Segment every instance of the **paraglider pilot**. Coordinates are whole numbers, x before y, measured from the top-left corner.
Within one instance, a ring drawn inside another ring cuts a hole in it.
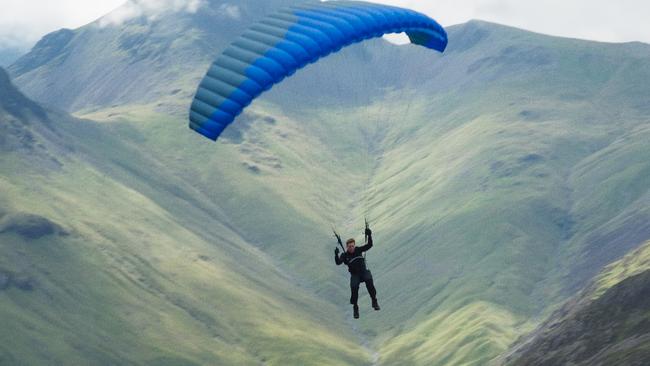
[[[335,262],[337,265],[346,264],[351,275],[350,280],[351,295],[350,302],[353,306],[354,319],[359,318],[358,295],[360,283],[365,282],[367,290],[372,300],[372,306],[377,312],[380,308],[376,296],[376,289],[375,289],[371,272],[367,268],[364,253],[373,246],[372,232],[366,223],[365,233],[366,239],[366,245],[357,247],[355,241],[352,237],[346,241],[346,248],[341,255],[338,246],[335,250]],[[340,236],[334,232],[340,246],[343,248],[342,242]]]

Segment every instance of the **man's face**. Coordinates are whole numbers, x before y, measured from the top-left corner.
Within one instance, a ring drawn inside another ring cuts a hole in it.
[[[355,248],[355,242],[353,241],[346,244],[347,248],[347,252],[349,253],[353,253]]]

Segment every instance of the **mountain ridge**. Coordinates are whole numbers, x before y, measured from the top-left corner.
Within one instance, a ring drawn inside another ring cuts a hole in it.
[[[566,299],[572,289],[585,284],[603,265],[619,258],[648,235],[646,226],[633,224],[648,222],[647,191],[647,120],[648,67],[643,61],[648,52],[633,45],[615,46],[535,35],[478,21],[449,30],[450,48],[442,57],[412,46],[396,46],[379,39],[351,47],[296,74],[252,104],[215,144],[187,130],[187,111],[195,86],[220,44],[226,44],[226,37],[216,39],[209,50],[190,58],[168,51],[168,33],[179,20],[154,26],[135,21],[101,39],[84,32],[87,54],[96,44],[126,45],[117,58],[112,51],[88,63],[114,62],[114,69],[96,69],[116,84],[89,81],[90,69],[74,74],[72,65],[84,65],[83,59],[47,63],[15,79],[22,89],[40,94],[45,84],[79,76],[80,85],[36,99],[70,110],[98,129],[95,134],[75,135],[74,139],[96,141],[92,161],[107,176],[119,180],[127,189],[118,191],[136,202],[153,201],[174,219],[132,217],[133,221],[156,230],[176,222],[202,238],[233,236],[247,248],[274,264],[312,295],[306,297],[324,307],[338,329],[353,337],[346,322],[348,284],[345,271],[332,266],[330,225],[335,224],[344,235],[362,232],[362,217],[367,214],[377,238],[368,260],[377,282],[382,310],[379,315],[363,313],[356,327],[378,354],[378,364],[456,365],[488,362]],[[169,70],[146,74],[145,92],[114,87],[132,81],[129,62],[146,66],[171,65]],[[162,267],[159,258],[135,251],[140,260],[129,265],[167,277],[175,266]],[[138,240],[121,220],[109,233],[129,241]],[[357,348],[349,354],[359,364],[373,357]],[[187,38],[174,39],[182,49],[200,50]],[[158,235],[164,249],[177,253],[165,235]],[[200,307],[199,317],[214,318],[214,310]],[[224,242],[218,242],[201,250],[223,251]],[[129,213],[127,200],[110,211]],[[220,24],[211,24],[208,32],[219,33]],[[72,210],[64,200],[58,210]],[[248,283],[237,276],[231,284]],[[113,207],[103,200],[99,207]],[[302,333],[304,325],[292,325]],[[278,306],[277,316],[286,315]]]

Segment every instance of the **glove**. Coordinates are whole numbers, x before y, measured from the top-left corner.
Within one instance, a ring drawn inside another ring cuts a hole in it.
[[[372,234],[372,230],[371,232],[370,228],[366,228],[365,231],[365,235],[367,236],[371,236]]]
[[[339,248],[337,248],[339,247],[335,248],[335,254],[338,258],[339,252]]]

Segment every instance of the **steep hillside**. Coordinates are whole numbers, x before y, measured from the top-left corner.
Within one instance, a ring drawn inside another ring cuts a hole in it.
[[[35,99],[101,122],[94,127],[111,142],[95,143],[89,154],[99,161],[108,157],[134,189],[169,212],[184,212],[172,217],[187,226],[221,235],[237,235],[239,241],[252,244],[258,254],[279,264],[296,282],[313,291],[312,301],[348,311],[346,272],[333,266],[330,225],[336,225],[345,236],[358,235],[365,215],[374,227],[377,245],[367,256],[379,290],[382,312],[370,314],[365,304],[357,329],[362,336],[353,349],[368,346],[380,364],[462,365],[487,363],[604,267],[649,237],[650,208],[647,182],[650,178],[649,63],[650,47],[640,44],[607,44],[550,37],[478,21],[449,28],[450,48],[441,56],[413,46],[397,46],[378,40],[356,45],[305,69],[257,100],[217,144],[206,140],[187,129],[187,110],[197,82],[220,47],[249,23],[245,17],[229,25],[200,19],[205,14],[218,13],[223,3],[214,1],[202,12],[126,22],[124,26],[97,28],[93,25],[52,35],[62,52],[41,44],[10,69],[19,87]],[[116,52],[114,47],[125,34],[137,31],[148,35]],[[173,43],[183,52],[140,52]],[[262,2],[246,1],[251,10]],[[119,214],[127,204],[111,208]],[[336,318],[345,333],[351,329]]]
[[[46,110],[24,97],[10,84],[5,72],[0,69],[0,292],[0,318],[4,319],[0,336],[0,364],[23,365],[58,364],[131,365],[268,364],[366,364],[370,356],[361,346],[348,343],[344,338],[354,338],[335,308],[297,285],[295,280],[265,254],[249,244],[235,231],[224,211],[196,188],[184,182],[159,161],[140,155],[131,143],[97,123]]]
[[[374,341],[382,364],[447,364],[480,363],[500,353],[539,316],[563,299],[576,286],[583,285],[605,264],[618,258],[648,234],[648,186],[641,183],[648,180],[648,120],[642,106],[642,93],[629,93],[629,100],[611,101],[601,89],[614,88],[611,95],[643,87],[648,70],[624,66],[637,63],[635,53],[644,51],[625,45],[605,45],[543,37],[485,23],[475,22],[450,30],[451,40],[458,40],[442,58],[428,55],[430,69],[408,64],[425,58],[419,49],[376,42],[345,52],[295,76],[257,102],[223,142],[214,144],[184,133],[184,113],[163,116],[152,106],[111,108],[91,114],[96,119],[127,122],[149,137],[141,151],[164,157],[224,206],[245,236],[279,259],[330,301],[345,303],[345,276],[332,277],[327,233],[330,223],[359,231],[362,216],[368,214],[376,230],[378,246],[368,256],[376,277],[384,307],[380,316],[362,316],[362,332]],[[358,60],[374,60],[382,66],[382,54],[394,49],[406,57],[408,69],[394,71],[414,79],[405,89],[383,89],[384,97],[359,96],[338,104],[329,102],[329,95],[372,79],[379,66],[356,68]],[[594,73],[612,67],[611,81],[595,88],[591,77],[574,73],[580,58],[592,52],[598,55]],[[538,72],[536,57],[522,64],[519,56],[502,56],[516,48],[524,54],[540,41],[549,54],[547,64]],[[305,233],[315,229],[321,233],[316,246],[304,249]],[[211,172],[191,163],[199,157],[224,168]],[[495,59],[483,72],[474,71],[470,66],[487,56]],[[620,177],[613,185],[601,186],[596,172]],[[613,229],[629,233],[612,241],[598,240]],[[593,214],[588,202],[618,202]],[[477,33],[483,35],[481,49],[464,48]],[[325,85],[310,99],[304,97],[308,85]],[[424,84],[418,85],[409,70],[424,70]],[[561,79],[564,87],[556,91],[543,78]],[[634,79],[630,74],[639,72],[639,81],[621,85],[619,78]],[[256,113],[273,116],[273,124],[255,118]],[[458,82],[439,90],[455,74]],[[588,253],[596,248],[604,254],[591,257]],[[630,165],[628,173],[619,173],[620,167]]]
[[[522,365],[532,366],[569,364],[574,365],[622,365],[639,366],[646,365],[650,357],[650,241],[643,246],[629,254],[620,261],[608,266],[595,282],[579,296],[566,304],[528,337],[520,342],[506,359],[504,364],[509,366]]]

